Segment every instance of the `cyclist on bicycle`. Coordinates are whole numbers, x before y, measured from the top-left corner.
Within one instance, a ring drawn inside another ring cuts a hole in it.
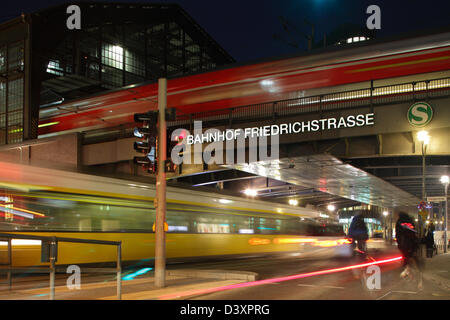
[[[366,255],[367,251],[366,246],[366,242],[368,239],[368,230],[362,215],[358,215],[353,217],[352,221],[349,228],[348,235],[352,240],[352,244],[354,251],[357,245],[359,253]]]

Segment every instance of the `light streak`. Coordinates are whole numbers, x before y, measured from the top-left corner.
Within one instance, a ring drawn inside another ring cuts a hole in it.
[[[336,268],[323,270],[307,273],[299,274],[288,276],[255,281],[223,286],[214,288],[202,289],[194,290],[171,294],[163,295],[157,298],[161,300],[181,298],[181,297],[204,294],[233,289],[249,287],[267,284],[271,283],[287,281],[310,277],[320,275],[330,274],[354,269],[367,267],[373,265],[377,265],[389,263],[399,261],[403,259],[402,255],[397,257],[376,261]]]
[[[133,280],[136,276],[144,274],[153,269],[151,268],[143,268],[122,278],[122,280]]]
[[[61,123],[58,121],[54,122],[52,122],[40,124],[38,126],[39,128],[44,127],[55,125]]]
[[[277,238],[273,240],[274,245],[275,244],[287,244],[304,243],[313,243],[318,241],[317,239],[313,238]]]
[[[248,243],[251,245],[264,245],[272,243],[270,239],[262,238],[252,238],[248,240]]]
[[[13,209],[13,210],[31,214],[43,217],[45,217],[45,215],[41,213],[36,212],[29,210],[8,205],[4,205],[0,204],[0,207],[3,207],[7,209]],[[30,216],[24,215],[22,216],[27,217],[29,217]],[[7,212],[7,211],[2,210],[2,211]],[[15,214],[17,213],[11,212]],[[19,213],[18,215],[20,215]]]
[[[345,244],[349,244],[352,242],[347,239],[338,239],[336,240],[319,240],[315,242],[312,243],[313,246],[328,247],[332,247]]]
[[[35,217],[31,214],[26,213],[16,210],[15,210],[12,208],[5,207],[0,205],[0,211],[3,212],[10,214],[15,215],[26,218],[31,219],[32,219]]]

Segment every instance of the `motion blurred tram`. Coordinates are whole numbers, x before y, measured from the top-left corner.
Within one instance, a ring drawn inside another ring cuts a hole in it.
[[[155,235],[153,231],[155,218],[154,198],[155,185],[37,167],[0,162],[0,232],[8,233],[104,240],[122,241],[122,261],[151,261],[154,256]],[[283,252],[309,253],[340,247],[347,243],[341,225],[319,223],[317,219],[319,212],[303,208],[188,189],[168,187],[166,219],[167,225],[166,244],[167,258],[206,258],[214,256],[241,255]],[[59,242],[58,247],[58,264],[72,264],[110,262],[116,260],[116,248],[112,246]],[[41,244],[39,240],[27,240],[13,239],[13,266],[30,266],[41,265]],[[0,242],[0,260],[5,260],[7,247],[5,242]]]

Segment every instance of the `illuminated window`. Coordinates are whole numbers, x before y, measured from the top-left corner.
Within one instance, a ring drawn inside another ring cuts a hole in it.
[[[123,70],[124,50],[121,46],[116,45],[104,44],[102,48],[102,63],[108,66],[110,66],[119,69]]]
[[[52,61],[49,61],[46,71],[48,73],[54,74],[57,75],[62,76],[64,75],[63,70],[64,69],[60,67],[59,61],[54,60],[50,60]]]
[[[6,69],[6,47],[2,47],[1,49],[0,47],[0,73],[3,73]]]

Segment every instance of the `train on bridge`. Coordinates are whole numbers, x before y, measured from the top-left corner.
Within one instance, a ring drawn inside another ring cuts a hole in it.
[[[322,96],[321,103],[333,103],[379,96],[387,97],[415,91],[438,90],[449,86],[448,82],[437,81],[427,84],[430,79],[448,78],[450,67],[450,31],[445,30],[432,34],[418,35],[381,41],[372,40],[357,44],[344,45],[286,58],[274,59],[242,65],[232,65],[212,71],[168,80],[167,89],[167,106],[177,110],[177,119],[189,119],[193,114],[214,115],[229,115],[230,110],[254,105],[296,99],[302,100],[288,103],[285,107],[292,110],[305,108]],[[105,93],[40,109],[39,136],[44,137],[62,133],[77,132],[133,124],[133,114],[157,109],[158,83],[144,83],[110,91]],[[399,85],[406,83],[417,83],[417,86],[409,87]]]

